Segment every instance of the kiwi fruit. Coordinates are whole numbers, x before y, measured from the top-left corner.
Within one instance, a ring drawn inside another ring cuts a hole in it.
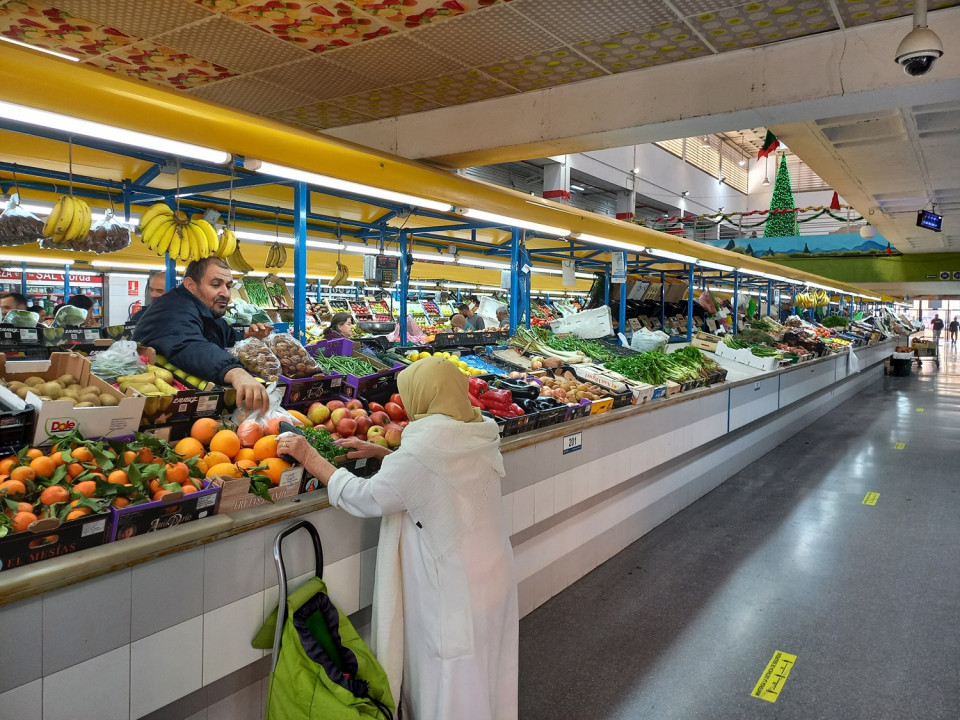
[[[84,388],[85,387],[77,383],[73,383],[66,387],[65,389],[70,389],[76,391],[78,394],[82,392]]]
[[[62,398],[72,398],[75,400],[79,399],[80,393],[79,391],[71,387],[63,389]]]
[[[87,406],[85,405],[100,406],[100,401],[98,394],[88,394],[80,395],[78,406]]]
[[[43,395],[55,399],[60,397],[63,393],[62,386],[57,382],[47,382],[37,387],[37,390]]]
[[[25,384],[19,381],[11,381],[7,386],[10,391],[16,393],[20,388],[25,387]]]
[[[99,404],[104,407],[108,407],[117,406],[119,402],[117,398],[109,393],[104,393],[99,396]]]
[[[29,392],[33,389],[29,386],[24,385],[23,387],[19,388],[16,392],[17,396],[22,400],[26,400],[27,394]]]
[[[24,381],[26,385],[31,386],[31,387],[43,384],[47,382],[45,379],[37,376],[31,376]]]
[[[73,375],[69,374],[64,374],[57,378],[57,382],[61,384],[64,388],[77,383],[77,381]]]

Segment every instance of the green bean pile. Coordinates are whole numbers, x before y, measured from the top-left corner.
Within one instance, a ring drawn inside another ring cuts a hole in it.
[[[360,377],[374,374],[378,371],[369,362],[361,358],[350,356],[342,356],[336,355],[329,357],[324,356],[322,352],[318,352],[315,358],[318,364],[327,372],[336,372],[342,374],[348,374]]]

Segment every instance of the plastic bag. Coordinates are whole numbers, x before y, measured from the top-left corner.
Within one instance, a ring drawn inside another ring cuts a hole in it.
[[[708,289],[704,289],[697,300],[698,303],[708,315],[716,314],[717,310],[714,298]]]
[[[301,378],[310,376],[323,371],[317,364],[315,360],[293,336],[287,333],[273,333],[265,339],[266,345],[270,348],[280,361],[283,375],[290,378]]]
[[[126,375],[135,375],[144,371],[146,366],[139,354],[136,342],[125,340],[116,342],[103,352],[94,357],[91,361],[91,372],[102,378],[111,378]]]
[[[14,309],[7,312],[2,321],[5,324],[20,328],[32,328],[36,327],[39,321],[39,314],[31,311]]]
[[[31,213],[20,207],[19,193],[14,193],[10,198],[4,211],[0,216],[0,246],[8,247],[29,244],[37,241],[42,234],[44,222]]]
[[[849,347],[848,364],[848,374],[860,373],[860,364],[858,359],[854,353],[852,347]]]
[[[633,333],[630,346],[634,351],[643,352],[653,350],[662,350],[667,344],[670,336],[660,331],[651,331],[646,328],[642,328]]]
[[[238,436],[245,447],[250,447],[264,435],[276,435],[280,433],[279,422],[286,422],[292,425],[302,424],[280,406],[284,393],[284,388],[279,386],[274,382],[266,388],[269,399],[269,406],[266,412],[252,411],[238,407],[236,411],[231,415],[230,420],[238,426]],[[258,436],[254,427],[259,427],[262,431]]]
[[[87,310],[71,305],[64,305],[56,312],[53,322],[53,327],[82,327],[86,321],[88,314]]]
[[[228,351],[240,360],[247,371],[270,382],[275,382],[281,373],[282,366],[280,361],[277,357],[263,341],[254,337],[243,339]]]
[[[85,238],[70,242],[56,242],[51,238],[40,238],[40,248],[83,252],[93,252],[99,254],[113,252],[129,247],[131,243],[131,236],[129,228],[115,218],[115,212],[111,209],[106,209],[104,219],[93,225]]]
[[[234,300],[228,312],[224,318],[230,325],[248,326],[252,324],[259,323],[269,324],[273,322],[263,309],[242,300]]]

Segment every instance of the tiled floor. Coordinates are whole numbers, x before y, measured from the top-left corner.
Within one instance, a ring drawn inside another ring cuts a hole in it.
[[[587,718],[594,720],[744,720],[773,717],[780,719],[956,720],[960,715],[960,675],[955,658],[960,639],[960,495],[956,449],[960,433],[960,354],[948,345],[939,370],[927,361],[908,378],[888,377],[842,405],[645,536],[521,621],[520,720]],[[773,704],[751,694],[777,650],[798,657]],[[868,492],[880,493],[875,506],[862,504]]]

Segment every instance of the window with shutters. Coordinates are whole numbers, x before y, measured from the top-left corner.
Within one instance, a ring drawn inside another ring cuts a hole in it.
[[[823,180],[805,163],[798,157],[793,154],[787,157],[787,165],[790,176],[791,184],[791,189],[793,193],[814,191],[831,190],[830,186]]]
[[[683,159],[683,149],[684,139],[680,138],[680,139],[671,140],[656,142],[657,146],[662,148],[679,158]]]

